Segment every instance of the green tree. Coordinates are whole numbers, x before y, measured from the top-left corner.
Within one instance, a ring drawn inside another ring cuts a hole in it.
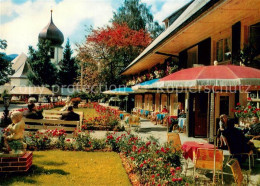
[[[153,39],[154,39],[163,31],[163,27],[159,25],[158,21],[154,21],[153,15],[151,14],[150,9],[145,3],[141,3],[140,0],[125,0],[123,5],[119,8],[117,12],[115,12],[111,21],[120,24],[127,23],[130,29],[137,30],[137,31],[141,29],[146,30],[150,33]]]
[[[48,40],[39,40],[38,44],[37,45],[38,50],[33,49],[32,45],[29,48],[29,52],[28,63],[30,64],[32,71],[29,72],[27,76],[30,82],[35,85],[40,86],[44,86],[48,85],[51,86],[57,83],[57,68],[51,61],[50,50],[51,52],[50,41]]]
[[[4,53],[0,53],[0,85],[2,85],[9,81],[9,80],[8,76],[12,74],[12,72],[11,63],[3,57],[5,57],[5,54]],[[5,40],[0,39],[0,49],[5,50],[7,47],[7,41]]]
[[[73,52],[70,45],[69,38],[67,41],[63,55],[63,59],[60,63],[60,67],[58,75],[60,85],[72,85],[75,81],[78,75],[79,66],[77,60],[73,57],[72,56]]]

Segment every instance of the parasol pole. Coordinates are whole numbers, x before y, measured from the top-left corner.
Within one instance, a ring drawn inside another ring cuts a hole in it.
[[[213,138],[214,142],[214,162],[213,177],[213,185],[217,184],[216,183],[216,137],[215,134]]]
[[[209,121],[212,122],[210,121],[214,122],[209,125],[213,128],[213,138],[214,148],[213,169],[213,185],[217,184],[216,183],[216,137],[215,120],[215,95],[214,91],[210,90],[209,93],[210,94],[209,97],[210,100],[209,101],[210,104],[209,105],[210,116]],[[214,121],[211,119],[214,118]]]

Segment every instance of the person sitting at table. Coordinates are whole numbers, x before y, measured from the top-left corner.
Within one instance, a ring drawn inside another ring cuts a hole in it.
[[[245,135],[257,136],[260,135],[260,125],[259,118],[257,116],[253,116],[255,117],[252,117],[252,124],[250,125],[246,125],[245,129],[243,131]]]
[[[165,105],[162,110],[162,113],[168,113],[169,112],[166,107]]]
[[[23,115],[25,118],[34,119],[42,119],[43,117],[42,112],[36,110],[35,104],[33,103],[29,103],[28,106],[28,110],[24,111]]]
[[[234,123],[232,122],[228,122],[227,117],[224,116],[224,122],[228,125],[225,125],[226,127],[222,133],[226,140],[230,150],[230,153],[233,154],[248,153],[252,148],[247,142],[242,130],[239,129],[234,127]],[[241,164],[241,160],[242,162],[241,156],[236,156],[236,157]]]
[[[68,107],[68,112],[64,114],[62,114],[61,119],[61,120],[74,121],[79,121],[80,119],[80,118],[79,114],[78,114],[73,111],[73,107],[71,106]]]
[[[171,118],[171,124],[169,128],[168,132],[172,132],[173,130],[174,125],[178,124],[179,120],[179,118],[186,118],[186,114],[184,110],[180,110],[182,111],[178,112],[178,118]],[[186,127],[184,125],[181,127]]]

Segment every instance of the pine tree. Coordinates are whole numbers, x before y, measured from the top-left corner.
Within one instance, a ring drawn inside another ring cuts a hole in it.
[[[28,63],[29,63],[32,70],[32,71],[29,72],[27,76],[29,80],[33,85],[42,86],[47,86],[45,85],[51,86],[57,83],[57,68],[51,61],[50,50],[51,52],[50,41],[48,40],[40,40],[37,46],[38,50],[33,49],[31,45],[29,48],[29,52]]]
[[[124,0],[124,4],[115,12],[111,21],[112,22],[120,24],[125,23],[132,29],[138,31],[142,29],[144,30],[148,30],[154,40],[163,30],[163,27],[159,25],[158,21],[154,21],[154,18],[150,11],[150,7],[149,7],[144,3],[143,3],[139,0]]]
[[[12,74],[11,63],[3,57],[5,57],[5,54],[4,53],[0,53],[0,85],[2,85],[9,81],[8,75],[11,75]],[[7,46],[7,44],[6,40],[1,40],[0,38],[0,49],[1,49],[5,50]]]
[[[72,85],[75,81],[78,75],[79,66],[76,59],[73,57],[72,56],[73,52],[70,45],[69,38],[67,41],[63,55],[63,59],[60,63],[60,69],[58,74],[59,82],[60,85]]]

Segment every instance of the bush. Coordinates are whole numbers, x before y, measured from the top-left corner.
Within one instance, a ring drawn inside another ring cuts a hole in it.
[[[48,130],[41,132],[37,131],[36,133],[29,133],[29,134],[25,136],[24,140],[30,150],[32,149],[41,150],[50,149],[51,145],[51,137],[53,137],[51,132]]]

